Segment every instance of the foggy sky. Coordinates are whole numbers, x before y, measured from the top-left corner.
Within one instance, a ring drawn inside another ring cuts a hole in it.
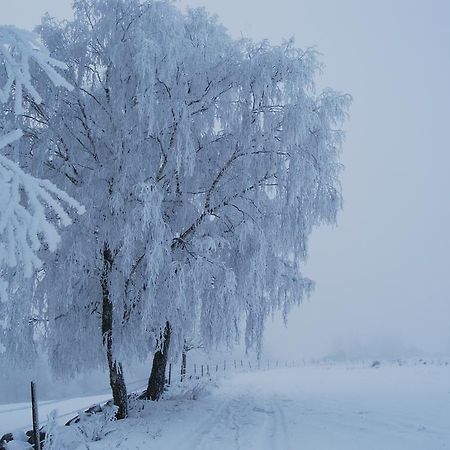
[[[309,260],[303,273],[316,281],[317,287],[310,300],[291,314],[287,330],[277,318],[267,329],[265,348],[270,355],[281,352],[280,357],[319,357],[341,349],[351,356],[355,353],[390,357],[409,352],[450,354],[450,275],[450,207],[449,196],[450,148],[450,3],[446,0],[366,0],[180,0],[179,5],[203,6],[215,13],[235,37],[242,36],[279,42],[281,38],[294,36],[299,47],[315,46],[327,66],[318,84],[352,94],[354,100],[350,121],[346,124],[347,138],[342,159],[346,169],[343,175],[344,211],[339,215],[338,226],[319,229],[312,235]],[[0,22],[31,28],[46,9],[58,18],[70,17],[70,0],[0,0]]]

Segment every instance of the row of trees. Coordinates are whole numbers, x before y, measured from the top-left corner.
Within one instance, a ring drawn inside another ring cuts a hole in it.
[[[308,237],[315,225],[334,222],[341,204],[339,152],[344,138],[339,126],[345,118],[350,98],[329,90],[317,94],[313,83],[320,66],[313,50],[301,51],[290,40],[279,46],[231,39],[224,28],[201,9],[182,14],[170,2],[127,0],[75,0],[73,22],[58,23],[46,16],[36,31],[52,56],[47,62],[65,61],[57,66],[66,84],[57,89],[43,66],[32,60],[26,67],[34,84],[25,85],[26,94],[22,96],[17,79],[10,85],[15,96],[3,96],[4,107],[0,125],[7,132],[19,121],[24,137],[5,146],[10,158],[35,179],[51,179],[52,195],[36,194],[40,201],[33,202],[28,192],[19,186],[16,203],[43,216],[38,222],[57,227],[70,221],[60,202],[86,214],[75,215],[57,248],[46,238],[49,227],[32,229],[42,245],[33,246],[33,253],[44,265],[31,265],[32,278],[9,262],[20,250],[16,249],[4,256],[0,249],[1,274],[7,282],[2,306],[4,356],[18,361],[44,347],[56,374],[71,375],[107,364],[115,404],[119,407],[118,418],[127,416],[127,394],[123,365],[155,354],[146,397],[158,400],[163,390],[165,366],[169,356],[181,353],[188,340],[200,339],[206,349],[222,344],[231,345],[243,335],[247,346],[260,348],[265,319],[276,309],[286,313],[310,291],[313,282],[303,277],[300,269],[307,252]],[[0,218],[2,245],[6,234],[1,227],[5,215],[3,209]],[[10,45],[11,56],[22,50]],[[21,109],[13,111],[19,94]],[[0,196],[2,207],[9,200]]]

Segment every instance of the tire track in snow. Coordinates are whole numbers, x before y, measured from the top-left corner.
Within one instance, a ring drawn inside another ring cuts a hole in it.
[[[286,418],[284,410],[282,405],[280,405],[280,401],[275,397],[273,401],[274,413],[276,419],[279,423],[280,432],[279,433],[279,439],[277,445],[279,450],[290,450],[291,446],[289,440],[289,435],[287,427]]]
[[[236,416],[232,412],[231,407],[231,403],[227,411],[228,413],[228,422],[230,426],[231,424],[230,428],[234,433],[234,437],[235,449],[237,450],[241,450],[240,441],[240,421],[236,420]],[[236,402],[236,400],[233,402],[232,403]]]
[[[208,449],[210,450],[214,448],[210,442],[216,440],[214,435],[219,427],[226,423],[229,415],[230,415],[230,405],[235,399],[230,400],[226,400],[221,406],[218,411],[215,412],[205,420],[201,421],[200,425],[193,430],[192,431],[189,436],[183,436],[183,439],[174,446],[173,445],[173,450],[178,450],[181,448],[184,450],[195,450]]]
[[[285,415],[282,407],[276,397],[270,397],[265,400],[264,409],[258,409],[259,412],[264,412],[266,420],[262,427],[259,427],[262,434],[264,436],[259,446],[255,446],[254,448],[260,450],[260,449],[271,450],[290,450],[291,448],[289,440]]]
[[[176,450],[224,450],[291,450],[288,433],[288,426],[283,406],[275,396],[267,396],[262,392],[247,391],[234,395],[229,399],[221,398],[222,404],[220,408],[211,414],[190,432],[188,436],[184,436],[172,448]]]

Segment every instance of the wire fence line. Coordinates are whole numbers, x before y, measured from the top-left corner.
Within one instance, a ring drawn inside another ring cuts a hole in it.
[[[188,378],[209,376],[215,373],[237,372],[261,370],[268,370],[278,368],[292,368],[301,366],[296,360],[253,360],[245,358],[236,359],[224,359],[213,363],[209,362],[198,363],[198,362],[187,363],[184,367],[182,363],[172,363],[168,364],[166,376],[166,380],[169,386],[174,379],[174,376],[178,376],[181,382]]]

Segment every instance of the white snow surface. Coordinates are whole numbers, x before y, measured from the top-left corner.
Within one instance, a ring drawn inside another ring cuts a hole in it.
[[[111,394],[105,394],[101,395],[89,396],[71,399],[59,400],[49,400],[40,402],[39,406],[40,424],[45,424],[47,416],[52,411],[56,409],[61,423],[64,423],[73,417],[81,410],[98,403],[105,402],[111,398]],[[17,430],[28,430],[32,428],[31,407],[31,403],[16,403],[14,404],[0,404],[0,437],[5,433]]]
[[[157,403],[148,402],[143,410],[135,410],[129,419],[109,424],[105,437],[99,441],[85,443],[75,427],[63,427],[58,447],[62,449],[84,449],[99,450],[115,448],[130,449],[200,450],[301,449],[319,450],[326,449],[409,449],[450,449],[450,366],[437,364],[396,366],[383,364],[379,368],[357,365],[310,366],[293,369],[279,369],[235,374],[221,380],[193,401],[186,395],[180,395],[180,385],[167,392],[166,399]],[[5,416],[3,406],[0,412],[1,430]],[[14,416],[14,412],[8,412],[7,420]]]

